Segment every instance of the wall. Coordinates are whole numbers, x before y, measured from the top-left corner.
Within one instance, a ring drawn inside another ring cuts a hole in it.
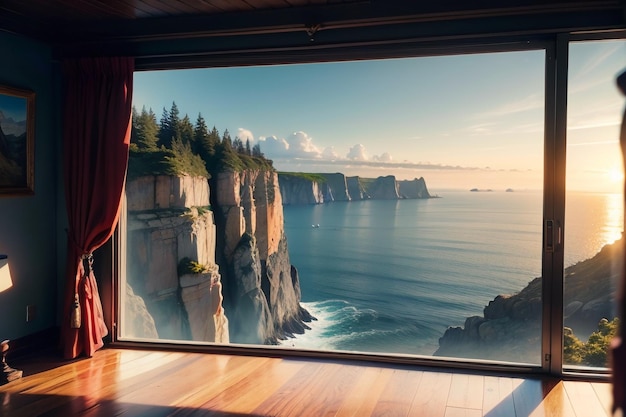
[[[0,339],[17,339],[53,327],[57,325],[60,271],[64,271],[64,258],[65,248],[59,248],[60,242],[65,240],[60,210],[65,205],[60,194],[60,154],[59,137],[60,121],[59,83],[49,47],[22,37],[0,31],[0,49],[2,56],[0,68],[0,84],[34,91],[36,95],[35,156],[35,191],[33,195],[0,196],[0,253],[8,255],[14,283],[13,287],[0,295]],[[36,305],[36,319],[26,324],[26,305]]]

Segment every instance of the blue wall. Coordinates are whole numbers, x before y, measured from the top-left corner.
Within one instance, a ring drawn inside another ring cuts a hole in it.
[[[0,340],[20,338],[57,325],[59,291],[64,265],[65,248],[60,248],[60,242],[64,242],[63,221],[65,214],[60,212],[65,206],[60,193],[60,157],[61,153],[60,138],[60,120],[59,79],[50,48],[40,43],[0,31],[0,84],[34,91],[36,95],[35,158],[35,168],[34,195],[12,196],[0,196],[0,253],[8,255],[14,286],[0,295]],[[36,305],[37,312],[35,320],[26,324],[26,305]]]

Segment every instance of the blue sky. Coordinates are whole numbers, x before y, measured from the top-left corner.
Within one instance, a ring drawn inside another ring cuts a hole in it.
[[[392,174],[401,179],[423,176],[431,189],[465,188],[518,189],[539,189],[542,183],[543,156],[544,50],[519,52],[300,65],[136,72],[134,86],[134,103],[137,108],[151,108],[160,120],[163,107],[169,109],[174,100],[182,115],[188,114],[193,123],[200,112],[209,126],[261,145],[262,150],[279,170],[311,172],[343,172],[349,175],[374,176]],[[626,64],[626,42],[589,42],[571,46],[569,114],[571,131],[568,154],[568,187],[586,189],[606,182],[607,189],[615,186],[621,165],[616,144],[623,101],[614,85],[615,76]]]

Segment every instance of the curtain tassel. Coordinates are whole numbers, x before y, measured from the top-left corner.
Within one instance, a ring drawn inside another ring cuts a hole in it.
[[[72,308],[70,320],[70,324],[71,328],[75,329],[79,329],[81,326],[81,310],[80,306],[79,295],[75,293],[73,306]]]

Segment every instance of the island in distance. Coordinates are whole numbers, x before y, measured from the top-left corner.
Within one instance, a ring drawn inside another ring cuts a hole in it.
[[[365,178],[357,176],[348,177],[341,173],[317,173],[279,172],[279,185],[284,205],[320,204],[337,201],[356,201],[373,199],[380,200],[421,199],[434,198],[429,192],[423,177],[407,180],[397,180],[394,175],[382,176],[375,178]]]

